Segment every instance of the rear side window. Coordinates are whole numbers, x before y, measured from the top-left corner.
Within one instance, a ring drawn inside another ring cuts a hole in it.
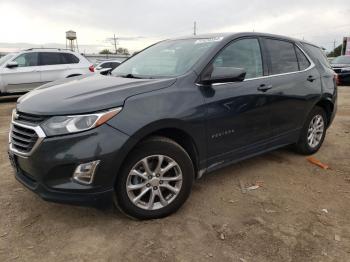
[[[321,48],[308,44],[304,43],[303,44],[310,52],[312,56],[313,57],[320,63],[326,67],[329,68],[331,68],[331,66],[325,54]]]
[[[279,74],[291,72],[295,72],[299,70],[299,66],[294,47],[294,44],[286,41],[271,39],[265,39],[266,48],[269,54],[270,62],[270,70],[271,70],[270,74],[274,75],[275,74]]]
[[[213,67],[232,67],[241,68],[246,71],[246,79],[258,77],[262,76],[263,72],[262,61],[259,43],[257,39],[249,38],[235,41],[228,45],[215,59],[213,63]]]
[[[307,69],[310,65],[310,62],[309,61],[302,51],[297,47],[295,47],[295,50],[296,52],[299,65],[299,70],[303,70]]]
[[[61,60],[60,53],[50,52],[41,52],[40,55],[40,65],[56,65],[61,64]]]
[[[60,53],[61,59],[62,64],[72,64],[79,63],[79,59],[74,55],[69,53]]]

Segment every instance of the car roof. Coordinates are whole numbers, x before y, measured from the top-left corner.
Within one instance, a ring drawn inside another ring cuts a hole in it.
[[[222,37],[224,39],[231,39],[239,37],[250,36],[278,38],[294,42],[298,42],[312,45],[316,47],[321,48],[320,47],[310,42],[287,36],[280,35],[276,34],[265,33],[257,32],[237,32],[233,33],[226,32],[222,33],[216,33],[204,34],[196,35],[171,38],[167,40],[173,40],[194,39],[201,39],[214,38],[218,38]]]
[[[115,62],[122,63],[118,60],[102,60],[104,61],[99,61],[99,63],[104,63],[111,62]]]
[[[76,52],[72,51],[69,49],[53,48],[28,48],[30,49],[26,49],[19,51],[22,52],[62,52],[66,53],[79,54]]]

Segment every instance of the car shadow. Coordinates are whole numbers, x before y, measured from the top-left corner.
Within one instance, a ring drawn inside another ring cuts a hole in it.
[[[17,95],[15,96],[0,96],[0,103],[4,103],[15,102],[18,100],[21,95]]]

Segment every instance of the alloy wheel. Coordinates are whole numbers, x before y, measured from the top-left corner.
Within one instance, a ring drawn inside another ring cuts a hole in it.
[[[126,185],[127,194],[131,202],[138,207],[147,210],[156,210],[164,207],[170,204],[180,192],[183,178],[181,169],[178,163],[168,156],[162,155],[151,155],[142,159],[135,164],[129,173],[127,178]]]
[[[320,143],[322,139],[325,125],[323,117],[320,115],[315,115],[312,119],[309,126],[307,136],[308,145],[312,148],[313,148],[317,147]]]

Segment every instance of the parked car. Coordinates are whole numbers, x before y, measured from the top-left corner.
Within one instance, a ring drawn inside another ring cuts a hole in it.
[[[350,84],[350,56],[348,55],[342,55],[344,56],[339,56],[332,60],[331,65],[334,70],[338,75],[338,78],[339,84],[346,85],[346,84]]]
[[[313,154],[319,150],[336,112],[337,91],[334,73],[321,49],[313,44],[281,36],[255,33],[238,33],[198,36],[162,41],[144,50],[123,63],[113,71],[111,76],[82,76],[72,81],[66,79],[43,86],[20,98],[13,113],[10,135],[9,154],[19,181],[46,200],[67,203],[98,205],[112,202],[128,215],[140,219],[150,219],[164,217],[174,212],[183,205],[190,193],[194,179],[235,162],[291,144],[302,154]]]
[[[87,74],[91,74],[94,72],[94,68],[90,62],[86,58],[79,54],[68,50],[56,49],[37,49],[33,48],[27,50],[15,53],[11,53],[1,58],[0,59],[0,94],[26,92],[46,83],[54,81],[58,79],[65,78]]]
[[[110,60],[112,61],[104,61],[98,64],[95,69],[96,69],[96,73],[99,73],[103,75],[108,75],[117,67],[122,63],[120,61],[116,61]]]

